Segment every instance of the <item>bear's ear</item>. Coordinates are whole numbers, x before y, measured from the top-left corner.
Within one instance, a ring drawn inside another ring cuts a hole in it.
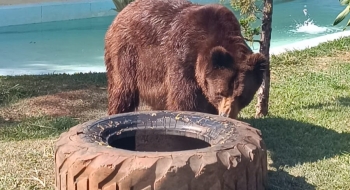
[[[266,62],[267,62],[266,58],[263,54],[259,53],[255,53],[251,54],[249,58],[248,65],[250,66],[251,70],[258,71],[264,71],[266,68]]]
[[[211,65],[213,69],[217,69],[234,68],[234,60],[231,54],[224,48],[220,46],[217,46],[212,49],[210,53],[210,57]]]

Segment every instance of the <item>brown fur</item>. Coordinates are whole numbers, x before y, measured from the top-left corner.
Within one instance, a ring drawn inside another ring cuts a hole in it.
[[[250,103],[262,81],[265,58],[262,54],[252,52],[242,37],[239,22],[231,11],[225,7],[217,4],[205,5],[193,4],[185,0],[135,0],[119,13],[107,31],[105,39],[105,62],[107,70],[109,99],[108,114],[114,114],[133,111],[139,104],[141,98],[155,110],[171,110],[196,111],[224,115],[236,118],[240,110]]]

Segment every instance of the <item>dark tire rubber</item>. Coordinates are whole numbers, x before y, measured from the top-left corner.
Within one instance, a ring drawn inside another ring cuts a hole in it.
[[[261,190],[267,188],[267,152],[260,131],[243,122],[209,114],[189,112],[151,111],[143,111],[113,115],[96,121],[87,122],[73,127],[68,131],[62,134],[56,143],[55,156],[56,190],[207,190]],[[128,145],[124,139],[132,139]],[[113,148],[116,146],[123,146],[123,148]],[[180,140],[176,137],[184,138]]]

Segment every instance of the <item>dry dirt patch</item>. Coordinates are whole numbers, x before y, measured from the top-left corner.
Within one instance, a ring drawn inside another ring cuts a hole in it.
[[[7,120],[20,121],[25,118],[29,117],[48,116],[52,116],[56,117],[61,116],[68,116],[76,118],[80,121],[84,121],[92,119],[106,115],[107,105],[107,93],[105,89],[96,87],[92,87],[82,90],[76,90],[64,92],[56,93],[51,95],[47,95],[24,99],[14,104],[6,106],[7,107],[0,108],[0,116]]]
[[[314,64],[321,70],[324,70],[328,68],[330,64],[339,63],[346,63],[350,62],[350,52],[346,52],[336,51],[334,56],[327,56],[317,57],[313,58],[313,62],[314,61],[318,64]]]
[[[107,91],[105,88],[95,87],[91,87],[81,90],[75,90],[63,92],[47,95],[24,99],[14,104],[9,105],[4,107],[0,107],[0,118],[2,118],[6,121],[20,121],[26,118],[31,117],[50,116],[57,117],[62,116],[66,116],[78,119],[81,122],[94,119],[101,117],[106,116],[107,112]],[[141,102],[138,110],[150,110],[150,108],[145,104]]]

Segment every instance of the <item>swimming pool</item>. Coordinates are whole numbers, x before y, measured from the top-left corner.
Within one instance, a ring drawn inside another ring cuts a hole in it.
[[[105,68],[103,60],[104,36],[106,31],[114,16],[92,18],[32,24],[0,27],[0,75],[44,74],[51,73],[55,73],[96,72],[104,72]],[[289,2],[274,4],[272,43],[271,46],[272,53],[277,52],[283,47],[292,46],[294,42],[298,42],[297,47],[306,46],[313,42],[317,44],[319,39],[324,39],[328,35],[339,36],[342,32],[342,26],[333,27],[332,24],[334,19],[343,8],[338,1],[332,0],[297,0]],[[255,44],[252,48],[257,52],[259,47]],[[307,8],[307,15],[302,11]]]

